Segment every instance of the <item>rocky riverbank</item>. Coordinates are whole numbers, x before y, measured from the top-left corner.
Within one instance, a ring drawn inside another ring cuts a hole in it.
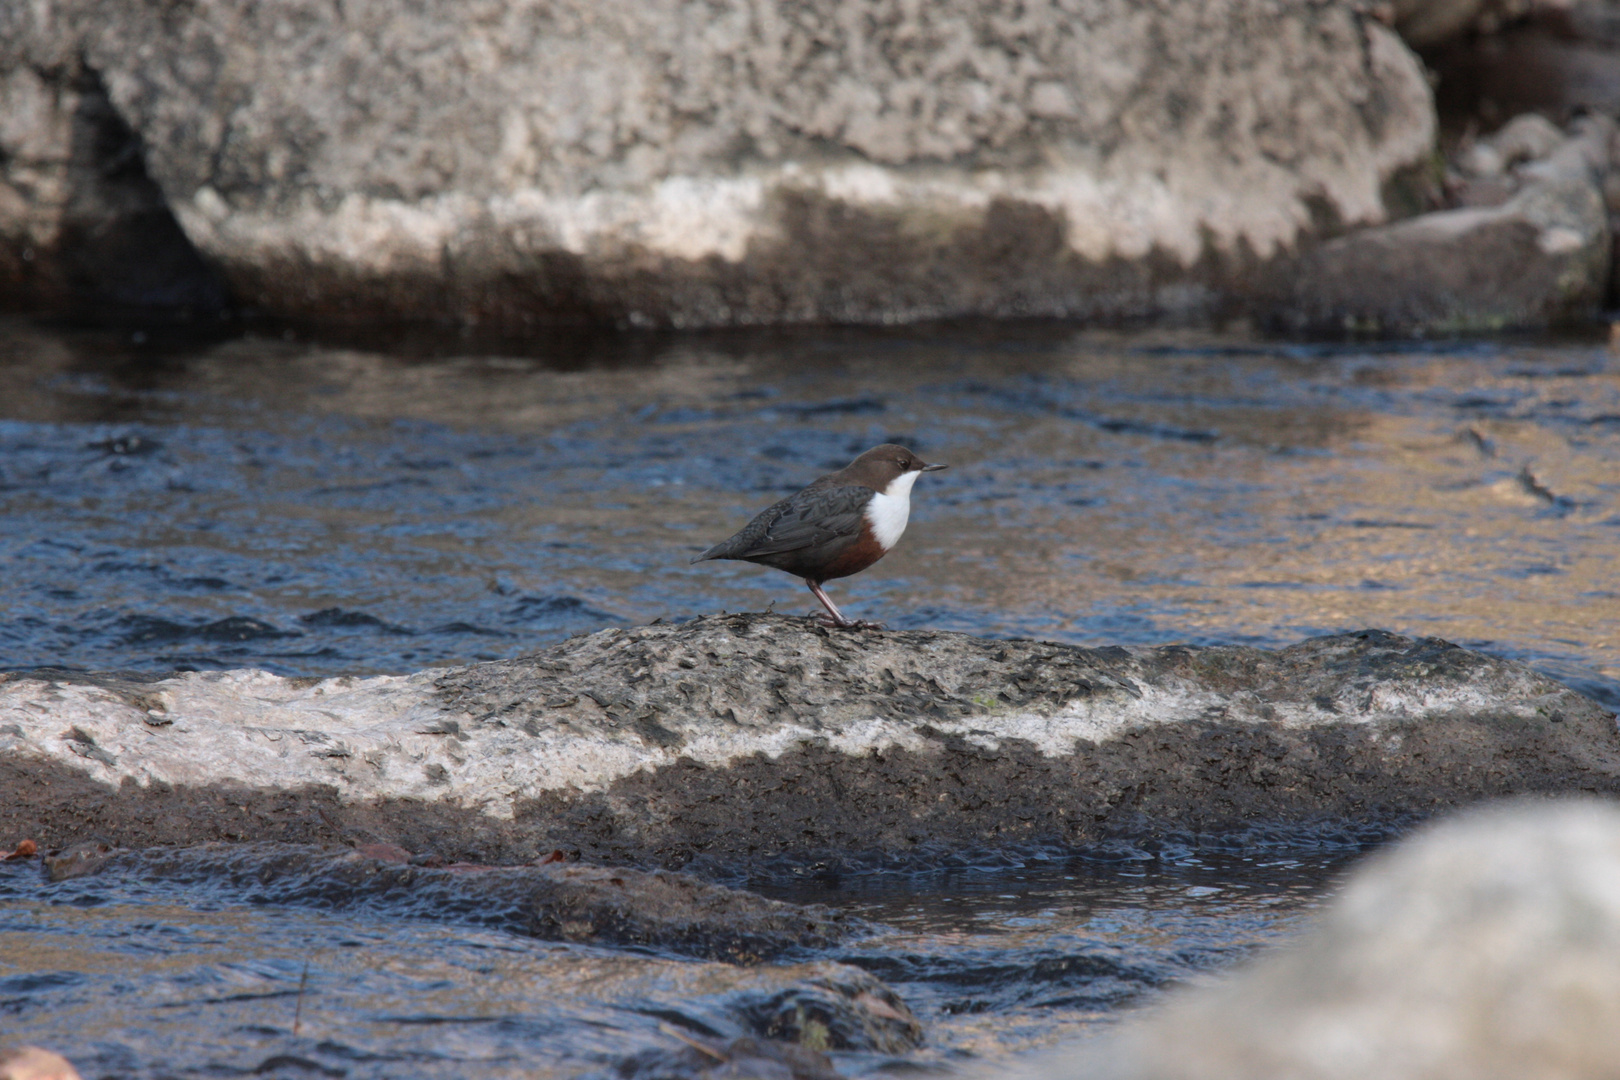
[[[828,632],[796,617],[731,615],[593,634],[517,659],[396,677],[291,680],[255,671],[191,673],[162,678],[23,671],[0,681],[0,765],[8,793],[0,830],[56,847],[91,839],[122,846],[252,840],[395,845],[452,859],[524,863],[557,849],[601,862],[680,866],[700,858],[736,863],[847,852],[926,853],[944,846],[1089,845],[1115,838],[1351,823],[1395,823],[1496,795],[1620,791],[1620,734],[1606,709],[1526,667],[1443,643],[1373,631],[1319,638],[1279,651],[1239,647],[1088,648],[930,632]]]
[[[1436,166],[1437,115],[1423,65],[1396,32],[1428,45],[1478,21],[1480,4],[1405,3],[1392,13],[1347,0],[1278,6],[1251,0],[1187,0],[1151,9],[1106,1],[1024,7],[1011,17],[977,5],[795,6],[486,2],[477,6],[286,3],[272,7],[222,0],[162,10],[127,0],[54,0],[0,9],[0,297],[33,311],[250,311],[295,320],[428,320],[517,332],[554,323],[678,326],[897,321],[974,315],[1213,321],[1246,314],[1276,325],[1419,332],[1542,324],[1590,317],[1602,298],[1610,264],[1608,217],[1588,206],[1614,168],[1606,146],[1581,189],[1519,199],[1504,222],[1439,220],[1359,240],[1366,230],[1448,205]]]

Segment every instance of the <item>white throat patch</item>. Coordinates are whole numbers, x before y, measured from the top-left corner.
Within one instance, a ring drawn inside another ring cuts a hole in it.
[[[909,516],[910,494],[913,485],[922,470],[914,470],[902,474],[890,482],[884,491],[875,494],[868,505],[865,515],[872,528],[875,537],[885,552],[893,548],[905,530]]]

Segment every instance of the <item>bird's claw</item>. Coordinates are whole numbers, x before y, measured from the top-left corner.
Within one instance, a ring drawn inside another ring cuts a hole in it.
[[[881,622],[866,620],[837,620],[826,614],[819,614],[815,616],[818,625],[831,629],[885,630],[886,626]]]

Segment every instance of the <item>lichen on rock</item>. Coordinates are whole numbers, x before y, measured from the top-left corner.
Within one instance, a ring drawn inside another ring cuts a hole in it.
[[[1088,648],[1038,641],[997,641],[944,632],[833,632],[785,615],[732,615],[595,633],[520,658],[409,676],[296,680],[253,671],[188,673],[151,681],[60,672],[19,673],[0,683],[0,766],[12,795],[0,824],[53,845],[97,835],[126,845],[240,839],[384,841],[429,850],[522,860],[558,846],[595,860],[681,865],[700,856],[744,861],[835,852],[907,852],[1016,844],[1086,845],[1113,837],[1341,822],[1394,823],[1498,794],[1620,790],[1620,733],[1603,707],[1527,667],[1440,642],[1370,631],[1313,639],[1279,651],[1240,647]],[[79,807],[88,800],[110,809],[92,823]]]

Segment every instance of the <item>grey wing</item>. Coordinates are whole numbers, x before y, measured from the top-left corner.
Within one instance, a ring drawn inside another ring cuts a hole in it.
[[[854,539],[861,530],[865,508],[873,493],[865,487],[807,488],[763,510],[734,536],[712,547],[693,560],[722,559],[760,560]]]

